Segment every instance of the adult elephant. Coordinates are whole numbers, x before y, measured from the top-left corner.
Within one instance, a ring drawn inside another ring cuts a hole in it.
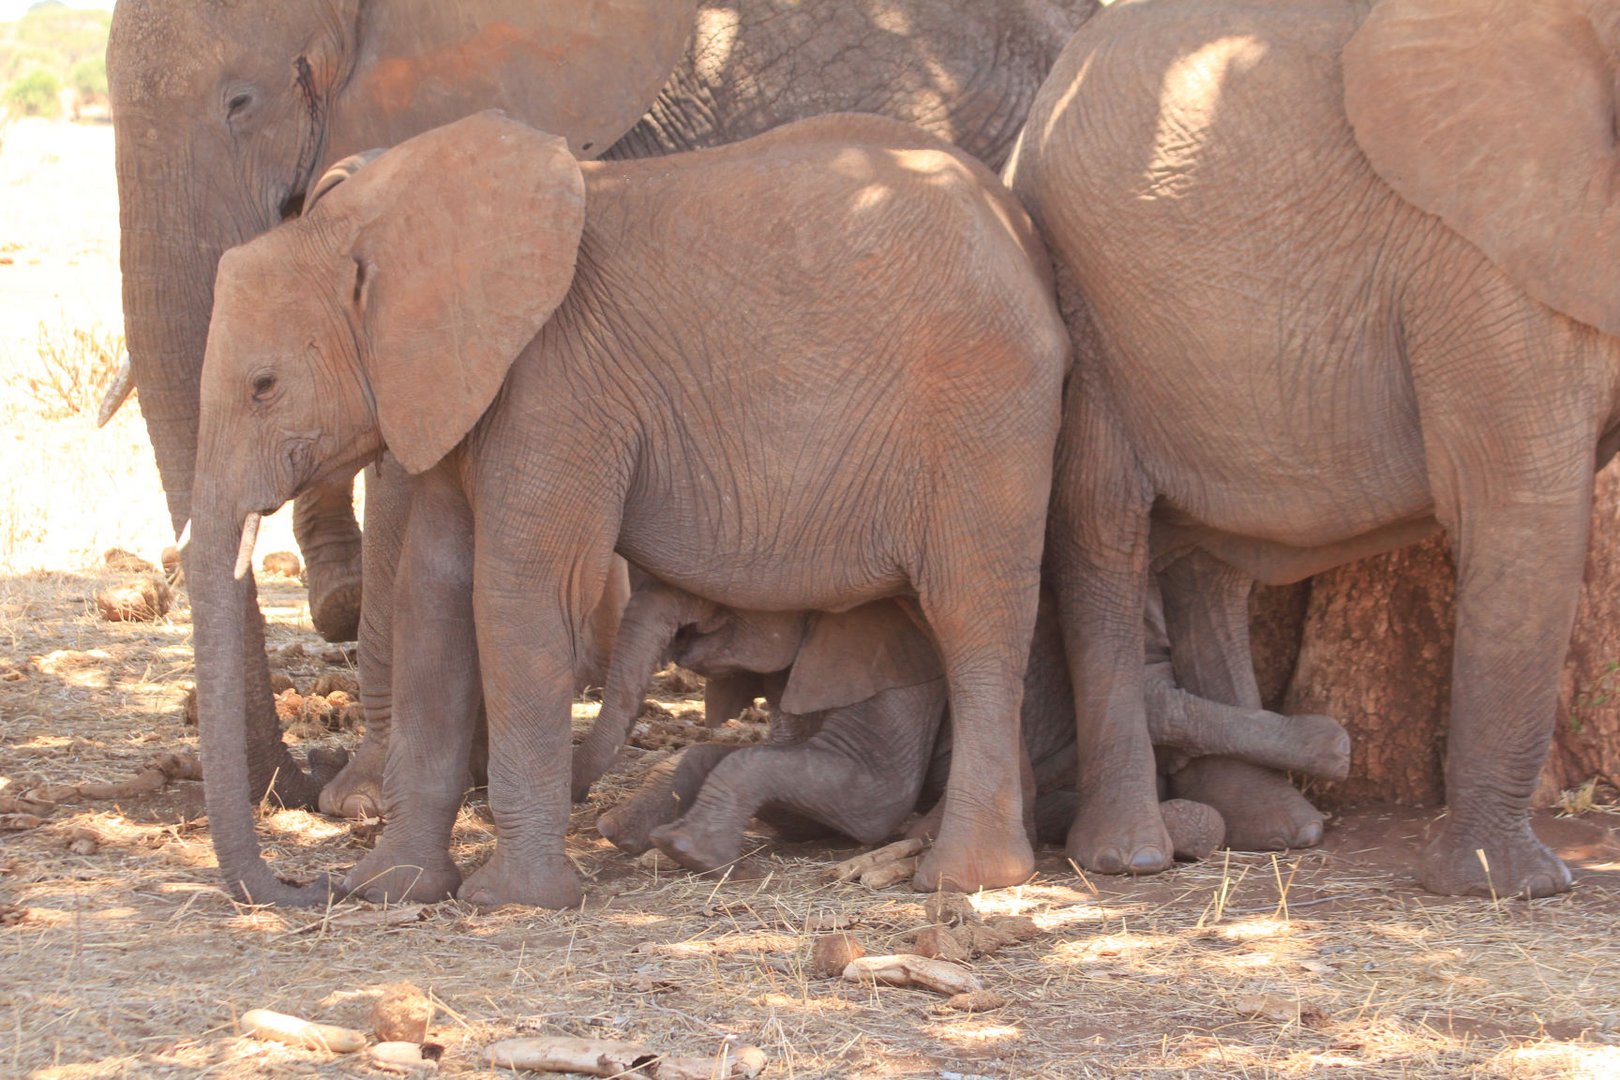
[[[1176,670],[1187,689],[1242,705],[1260,701],[1248,655],[1246,599],[1252,580],[1281,583],[1445,529],[1458,562],[1457,629],[1446,774],[1451,814],[1423,860],[1419,877],[1434,892],[1542,896],[1569,888],[1569,869],[1530,832],[1527,808],[1547,746],[1586,551],[1595,464],[1612,456],[1620,431],[1620,238],[1613,180],[1620,4],[1612,0],[1387,0],[1379,4],[1223,0],[1197,5],[1144,1],[1104,13],[1076,36],[1044,87],[1008,172],[1078,291],[1068,302],[1083,349],[1071,397],[1052,532],[1069,626],[1082,630],[1073,664],[1089,698],[1081,730],[1110,749],[1116,807],[1146,771],[1134,621],[1150,549],[1225,601],[1194,664]],[[1221,806],[1220,791],[1270,800],[1283,820],[1293,813],[1287,796],[1234,764],[1200,769],[1177,793]],[[1083,813],[1070,845],[1096,838]],[[1133,800],[1134,820],[1151,819],[1152,808]]]
[[[189,520],[199,412],[199,383],[216,265],[222,252],[297,214],[308,192],[330,163],[371,146],[387,145],[479,109],[493,106],[567,137],[577,155],[596,155],[636,122],[669,76],[688,40],[695,0],[483,0],[458,3],[346,0],[294,5],[194,4],[170,0],[120,0],[113,17],[107,55],[115,122],[126,333],[132,369],[176,530]],[[352,621],[358,592],[353,569],[359,541],[346,482],[321,489],[299,506],[299,533],[307,551],[316,618]],[[273,713],[257,603],[251,581],[240,586],[250,713],[248,766],[255,795],[271,785],[287,805],[312,805],[325,777],[307,778],[283,745]]]
[[[488,0],[477,2],[339,0],[287,10],[241,5],[196,7],[173,0],[120,0],[107,49],[121,195],[126,331],[134,373],[176,529],[189,519],[197,433],[198,385],[219,254],[294,214],[327,165],[479,109],[497,106],[538,127],[565,135],[577,155],[598,155],[657,99],[652,111],[611,152],[638,156],[736,141],[793,119],[836,110],[879,111],[920,125],[998,163],[1038,86],[1069,36],[1096,9],[1096,0],[748,0]],[[367,606],[360,644],[369,733],[358,755],[322,800],[323,809],[357,815],[376,813],[389,701],[391,582],[404,508],[403,473],[385,464],[368,496],[366,587],[382,599]],[[294,510],[311,575],[312,611],[326,632],[346,637],[357,600],[353,555],[359,542],[347,484],[307,494]],[[255,793],[270,787],[285,805],[311,805],[326,776],[307,778],[282,744],[272,707],[256,599],[250,581],[242,587],[250,778]]]
[[[791,121],[838,111],[874,112],[909,122],[951,141],[996,168],[1003,161],[1041,82],[1072,33],[1097,9],[1094,0],[701,0],[685,55],[646,116],[603,156],[611,158],[636,158],[716,146],[752,137]],[[369,733],[353,761],[322,793],[319,806],[326,813],[361,817],[379,814],[384,743],[374,732],[384,731],[392,710],[386,684],[392,603],[368,603],[360,650]],[[712,721],[731,715],[760,692],[755,677],[746,673],[709,680],[705,708]],[[366,551],[383,555],[368,562],[366,589],[384,596],[390,588],[398,535],[374,537],[368,530]],[[379,524],[393,532],[398,514],[388,513]],[[368,503],[368,525],[379,520],[374,503]]]

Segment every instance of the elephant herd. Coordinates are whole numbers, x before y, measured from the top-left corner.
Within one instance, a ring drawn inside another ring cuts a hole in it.
[[[563,846],[570,807],[617,756],[652,667],[668,655],[707,675],[710,718],[764,695],[773,713],[768,746],[691,748],[598,824],[615,843],[708,870],[734,860],[751,816],[882,841],[919,808],[934,844],[915,872],[920,889],[1000,887],[1030,875],[1035,833],[1089,871],[1148,874],[1217,845],[1278,849],[1318,842],[1322,820],[1285,774],[1344,775],[1349,741],[1334,720],[1264,712],[1249,655],[1247,600],[1253,582],[1284,583],[1445,530],[1460,570],[1445,820],[1418,875],[1435,892],[1543,896],[1569,888],[1570,872],[1529,830],[1528,804],[1548,742],[1583,567],[1594,473],[1620,445],[1620,234],[1614,124],[1620,0],[1123,0],[486,0],[262,6],[119,0],[110,41],[129,354],[177,531],[186,524],[208,816],[225,885],[258,903],[321,903],[330,895],[572,906],[581,889]],[[250,564],[258,517],[292,499],[319,630],[358,638],[368,734],[353,760],[314,754],[306,774],[279,739]],[[250,806],[268,789],[285,803],[387,818],[379,846],[340,882],[282,883],[260,859]],[[495,854],[464,881],[447,848],[479,725],[486,717]],[[606,683],[596,728],[571,751],[568,703],[580,682]],[[369,467],[365,535],[354,524],[349,485]]]

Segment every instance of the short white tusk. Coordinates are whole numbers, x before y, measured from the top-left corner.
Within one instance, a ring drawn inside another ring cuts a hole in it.
[[[191,536],[192,521],[189,517],[184,523],[177,535],[175,544],[176,548],[183,551],[190,542]]]
[[[250,572],[252,555],[260,522],[260,513],[251,511],[244,521],[239,549],[233,575],[238,581]]]
[[[113,380],[101,404],[97,420],[98,427],[104,427],[128,399],[135,388],[129,354],[125,349]]]

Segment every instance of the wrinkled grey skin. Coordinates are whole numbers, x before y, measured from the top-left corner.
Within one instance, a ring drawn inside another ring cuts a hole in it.
[[[1436,893],[1544,896],[1570,888],[1570,870],[1530,832],[1528,806],[1546,752],[1585,560],[1595,466],[1612,456],[1620,410],[1616,259],[1590,256],[1613,242],[1614,67],[1620,39],[1615,3],[1512,5],[1460,1],[1143,3],[1108,8],[1075,36],[1041,92],[1006,174],[1052,245],[1078,355],[1060,450],[1048,548],[1083,701],[1080,742],[1104,748],[1080,789],[1104,791],[1083,839],[1127,844],[1152,816],[1150,755],[1135,664],[1149,550],[1211,598],[1203,652],[1175,657],[1176,675],[1190,691],[1245,707],[1257,703],[1243,607],[1252,580],[1282,584],[1445,529],[1458,562],[1457,624],[1446,772],[1450,815],[1421,860],[1419,879]],[[1239,767],[1215,763],[1177,788],[1188,795],[1271,783]],[[1273,803],[1280,828],[1292,828],[1295,808]]]
[[[773,824],[808,820],[870,845],[888,838],[919,803],[939,799],[951,754],[944,684],[926,662],[889,665],[874,679],[874,657],[931,654],[933,648],[916,622],[905,617],[733,611],[653,581],[638,586],[626,611],[599,719],[574,756],[574,798],[578,802],[610,762],[635,718],[652,669],[663,655],[707,677],[726,677],[745,670],[771,676],[762,687],[772,712],[770,745],[754,748],[701,743],[658,765],[633,797],[605,813],[597,823],[604,837],[637,854],[654,844],[692,870],[714,870],[739,856],[746,824],[755,815],[769,815]],[[1326,778],[1345,776],[1349,761],[1348,736],[1337,722],[1322,716],[1286,717],[1211,703],[1175,687],[1162,621],[1151,607],[1147,677],[1149,722],[1169,772],[1210,753]],[[1033,771],[1036,828],[1043,839],[1064,838],[1078,806],[1073,708],[1055,610],[1043,596],[1024,684],[1021,731]],[[784,689],[808,677],[826,698],[842,704],[804,716],[783,707]],[[829,658],[825,642],[798,668],[809,627],[842,637],[844,646]],[[1178,857],[1208,853],[1202,845],[1189,845],[1171,831]],[[932,836],[936,820],[918,826]]]
[[[967,3],[945,0],[702,0],[684,57],[646,116],[604,154],[604,158],[642,158],[733,143],[798,119],[839,111],[871,112],[917,124],[997,168],[1005,158],[1036,90],[1068,38],[1097,8],[1096,0],[1001,0]],[[321,792],[319,806],[327,814],[366,818],[380,813],[387,725],[392,714],[391,674],[392,592],[404,499],[390,493],[380,503],[368,485],[367,526],[383,530],[383,539],[366,539],[366,595],[376,598],[362,612],[361,654],[368,734],[345,770]],[[729,716],[759,694],[754,676],[741,672],[735,677],[715,677],[706,688],[706,712],[711,718]],[[614,630],[606,610],[598,614],[598,650],[581,669],[581,678],[599,684]],[[613,596],[622,601],[629,587],[621,581]]]
[[[574,149],[587,156],[606,147],[637,120],[669,76],[688,38],[694,0],[629,0],[606,9],[577,0],[389,0],[313,0],[295,5],[193,3],[188,0],[120,0],[113,15],[107,53],[119,183],[125,323],[132,370],[177,534],[190,517],[198,437],[199,386],[217,263],[222,253],[294,214],[329,163],[493,105],[574,139]],[[276,802],[312,807],[337,761],[317,761],[317,775],[307,776],[283,745],[273,708],[258,605],[250,579],[235,586],[246,686],[243,715],[229,720],[231,730],[202,730],[210,797],[255,802],[273,783]],[[308,559],[317,618],[329,597],[352,609],[356,544],[348,476],[336,476],[306,493],[295,524]],[[377,701],[376,643],[362,649],[362,683],[373,688],[371,727],[380,733],[387,724],[386,698]],[[543,52],[567,40],[575,70],[525,62],[524,35],[531,33]],[[404,505],[378,483],[367,489],[377,512]],[[465,81],[449,77],[465,65],[458,42],[480,55]]]

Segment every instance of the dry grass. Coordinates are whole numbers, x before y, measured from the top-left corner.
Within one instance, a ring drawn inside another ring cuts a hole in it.
[[[437,996],[447,1075],[494,1075],[476,1064],[483,1044],[521,1032],[633,1037],[671,1051],[701,1055],[732,1033],[767,1048],[773,1076],[1425,1076],[1592,1077],[1620,1075],[1619,847],[1590,797],[1572,796],[1581,818],[1543,823],[1585,870],[1574,894],[1534,903],[1439,899],[1415,890],[1410,873],[1422,816],[1356,814],[1334,824],[1324,851],[1282,857],[1234,855],[1137,883],[1080,878],[1051,851],[1031,884],[978,898],[984,911],[1031,914],[1044,933],[973,965],[1011,1004],[985,1015],[947,1014],[923,991],[860,988],[807,976],[808,925],[836,914],[875,952],[923,924],[921,896],[822,883],[819,869],[844,852],[765,841],[722,882],[648,869],[608,847],[589,828],[595,812],[631,789],[634,774],[611,777],[576,819],[569,850],[588,880],[582,911],[477,913],[452,903],[431,907],[417,923],[346,928],[323,914],[244,909],[217,891],[198,783],[122,804],[64,804],[41,829],[0,835],[0,1075],[46,1077],[378,1075],[365,1064],[239,1038],[234,1018],[257,1006],[363,1028],[379,986],[411,979]],[[100,551],[115,544],[152,557],[172,538],[138,412],[130,408],[101,433],[82,415],[49,422],[15,396],[0,400],[7,450],[0,476],[0,779],[64,782],[125,779],[153,752],[196,744],[180,713],[192,661],[185,600],[160,624],[102,623],[90,596],[118,579],[99,570]],[[34,326],[114,326],[116,299],[109,145],[74,129],[27,161],[14,154],[47,138],[45,127],[17,125],[0,154],[0,190],[32,198],[0,202],[0,375],[37,347]],[[300,811],[266,813],[260,833],[283,874],[346,868],[362,856],[366,832]],[[263,581],[272,643],[315,642],[297,586]],[[489,851],[491,826],[476,802],[459,818],[456,855],[469,868]],[[101,837],[97,854],[70,854],[65,842],[80,827]],[[307,658],[287,672],[305,687],[327,668]],[[690,694],[664,704],[678,715],[696,708]],[[288,545],[285,532],[262,539],[263,552]]]

